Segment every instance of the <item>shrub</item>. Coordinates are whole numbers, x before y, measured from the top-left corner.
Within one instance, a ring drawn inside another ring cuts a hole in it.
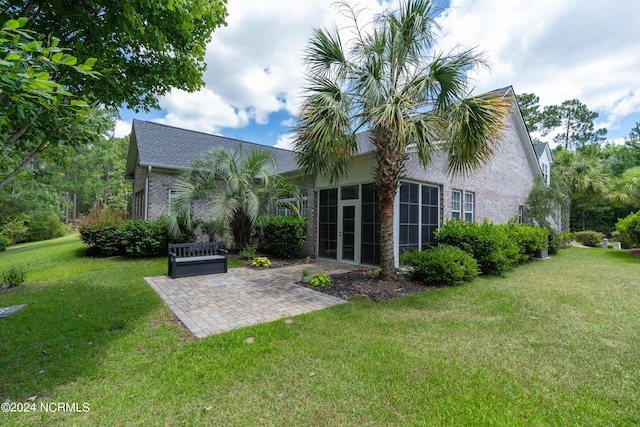
[[[46,240],[64,236],[68,230],[64,223],[63,223],[54,215],[40,213],[36,213],[31,215],[26,219],[25,224],[27,227],[27,231],[23,241],[29,242]]]
[[[256,257],[251,263],[251,267],[270,267],[271,263],[269,259],[266,257]]]
[[[540,251],[548,247],[549,233],[547,229],[523,224],[517,225],[503,225],[499,227],[504,227],[510,239],[512,239],[517,245],[519,249],[518,254],[516,259],[516,263],[522,263],[531,260]]]
[[[520,256],[520,250],[516,243],[509,238],[505,228],[493,224],[486,220],[482,223],[467,223],[462,221],[450,220],[435,233],[435,243],[458,247],[475,258],[483,274],[501,274],[517,263]]]
[[[247,244],[240,252],[240,254],[243,258],[247,259],[251,259],[254,256],[257,251],[257,249],[256,245],[251,244]]]
[[[602,240],[604,236],[602,233],[593,231],[583,231],[575,233],[575,240],[580,243],[586,246],[594,247],[598,247],[602,244]]]
[[[91,248],[95,250],[102,255],[109,256],[124,253],[124,243],[126,239],[123,235],[121,226],[125,223],[127,215],[124,211],[111,209],[107,207],[102,209],[92,208],[88,214],[80,219],[79,224],[79,229],[81,240]]]
[[[12,243],[11,239],[1,234],[0,235],[0,252],[2,252],[6,250]]]
[[[23,214],[18,217],[13,218],[9,221],[4,224],[1,231],[3,235],[10,239],[12,244],[24,241],[28,229],[25,223],[28,219],[28,215]]]
[[[403,253],[400,258],[402,264],[412,267],[409,276],[414,279],[429,284],[441,286],[448,286],[457,285],[474,280],[479,275],[479,269],[476,260],[470,255],[461,249],[453,246],[444,246],[423,251],[413,251]]]
[[[303,249],[307,236],[307,220],[303,217],[299,217],[283,215],[264,217],[264,223],[262,227],[261,239],[262,243],[262,250],[267,253],[279,258],[296,258],[302,256]]]
[[[19,285],[25,282],[27,274],[25,268],[12,266],[8,270],[4,272],[3,277],[3,282],[10,287],[14,287]]]
[[[312,277],[309,282],[309,285],[316,287],[316,286],[321,287],[323,287],[329,285],[333,282],[332,278],[327,275],[323,273],[315,273]]]
[[[640,211],[637,212],[629,215],[628,216],[617,221],[616,225],[616,229],[614,233],[614,237],[619,240],[624,248],[640,247]]]
[[[166,230],[166,221],[163,217],[153,220],[144,220],[140,219],[128,221],[122,225],[119,231],[124,247],[125,252],[128,256],[135,257],[147,257],[166,254],[168,246],[168,234]]]

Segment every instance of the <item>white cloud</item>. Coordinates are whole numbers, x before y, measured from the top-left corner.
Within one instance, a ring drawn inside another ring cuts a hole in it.
[[[619,0],[614,3],[603,0],[580,1],[576,0],[492,0],[474,1],[452,0],[451,4],[438,21],[444,30],[440,48],[445,51],[456,46],[475,47],[486,53],[491,69],[471,73],[477,92],[513,85],[517,93],[534,92],[540,97],[542,105],[558,104],[575,97],[600,114],[600,121],[610,129],[619,128],[621,120],[630,114],[640,114],[640,56],[638,52],[640,4],[637,0]],[[161,105],[167,114],[156,121],[206,132],[219,133],[222,128],[239,128],[268,122],[271,114],[282,111],[295,116],[299,106],[304,79],[303,52],[314,27],[337,25],[343,28],[349,21],[339,14],[332,0],[274,0],[268,1],[229,1],[227,26],[215,31],[206,53],[207,70],[203,77],[207,87],[194,95],[175,90],[161,100]],[[373,15],[397,1],[349,0],[350,4],[367,9],[360,17],[363,23],[370,22]],[[346,30],[342,40],[351,38]]]
[[[451,46],[457,43],[467,47],[477,46],[486,53],[491,64],[491,71],[483,70],[473,74],[480,92],[512,84],[517,93],[532,92],[539,96],[542,105],[559,104],[568,99],[578,99],[592,110],[597,110],[610,127],[615,127],[620,119],[628,114],[640,112],[640,79],[638,73],[640,62],[636,41],[640,39],[640,26],[635,22],[640,14],[640,4],[635,0],[622,0],[612,3],[602,0],[581,1],[573,0],[560,1],[555,0],[517,1],[486,0],[479,2],[454,0],[441,21],[444,32],[444,45]]]
[[[131,133],[132,123],[126,121],[118,120],[117,119],[116,124],[114,131],[114,136],[117,138],[127,136]]]
[[[277,141],[274,147],[279,148],[290,150],[294,149],[293,148],[293,142],[295,137],[294,134],[284,134],[279,136]]]
[[[176,89],[169,95],[160,100],[161,107],[168,111],[167,115],[161,118],[154,119],[155,122],[213,134],[219,133],[222,127],[240,128],[245,126],[249,123],[248,113],[244,110],[237,110],[223,101],[221,97],[207,88],[195,93],[190,93]]]

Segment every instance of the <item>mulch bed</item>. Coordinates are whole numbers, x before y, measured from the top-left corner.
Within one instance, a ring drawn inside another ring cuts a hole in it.
[[[364,298],[368,298],[375,302],[379,300],[387,300],[402,297],[420,292],[428,291],[432,288],[418,282],[406,280],[385,281],[373,278],[364,270],[357,270],[348,273],[336,274],[330,276],[333,280],[332,284],[322,287],[316,287],[300,282],[297,284],[311,289],[349,301]]]

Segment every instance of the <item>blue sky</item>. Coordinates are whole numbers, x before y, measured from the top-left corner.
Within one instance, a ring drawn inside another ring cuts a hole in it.
[[[442,30],[439,48],[445,50],[460,46],[477,48],[485,53],[491,65],[490,69],[471,73],[476,94],[512,84],[517,93],[534,92],[540,97],[542,105],[559,104],[565,100],[577,98],[598,113],[597,126],[608,128],[608,138],[620,142],[640,118],[640,26],[637,21],[640,11],[638,0],[562,0],[512,0],[507,2],[503,0],[441,0],[436,3],[442,11],[438,20]],[[193,94],[175,91],[159,100],[163,110],[143,114],[122,109],[116,135],[127,135],[135,118],[287,148],[291,140],[291,126],[300,101],[300,89],[303,83],[302,51],[314,27],[346,23],[332,5],[333,0],[229,0],[227,26],[216,31],[208,46],[206,58],[205,89]],[[387,1],[381,4],[376,0],[348,1],[365,9],[362,15],[363,23],[374,13],[396,3]]]

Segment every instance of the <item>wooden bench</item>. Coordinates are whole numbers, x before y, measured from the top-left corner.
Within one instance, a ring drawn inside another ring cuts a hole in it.
[[[207,242],[203,243],[191,243],[169,244],[168,250],[169,254],[168,263],[168,274],[173,278],[222,273],[226,273],[228,269],[228,251],[221,248],[220,242]]]

